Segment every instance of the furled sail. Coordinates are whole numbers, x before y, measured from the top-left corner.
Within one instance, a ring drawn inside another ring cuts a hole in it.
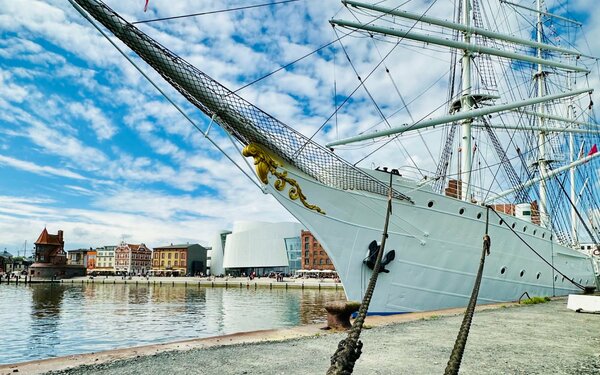
[[[192,103],[244,144],[257,143],[264,146],[318,181],[326,185],[345,190],[359,190],[387,196],[389,189],[387,185],[345,161],[333,153],[248,102],[175,54],[164,47],[121,17],[102,2],[94,0],[71,0],[71,3],[75,2],[114,34],[151,66]],[[393,195],[397,199],[411,200],[406,196],[394,190]]]

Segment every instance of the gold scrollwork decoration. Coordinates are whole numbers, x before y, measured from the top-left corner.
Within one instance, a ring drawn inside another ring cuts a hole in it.
[[[283,191],[288,183],[290,186],[288,194],[291,200],[299,199],[305,207],[325,215],[326,214],[319,206],[308,203],[298,183],[295,179],[288,177],[288,171],[283,171],[281,172],[276,169],[283,166],[258,145],[254,143],[246,145],[241,154],[246,157],[253,157],[256,171],[259,178],[264,184],[268,184],[268,174],[270,173],[277,178],[273,186],[279,191]]]

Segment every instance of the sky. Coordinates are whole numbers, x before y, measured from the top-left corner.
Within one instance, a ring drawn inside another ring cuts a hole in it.
[[[122,240],[154,246],[187,242],[207,244],[216,231],[231,228],[234,220],[295,221],[271,196],[265,195],[197,131],[134,67],[65,0],[0,0],[0,250],[31,252],[32,244],[45,226],[51,234],[63,229],[66,250],[116,244]],[[395,50],[386,63],[369,77],[372,66],[394,46],[389,43],[375,43],[367,38],[351,35],[343,39],[343,44],[354,65],[349,64],[339,42],[239,92],[241,96],[309,137],[328,119],[336,105],[359,85],[357,76],[368,77],[367,90],[361,89],[315,138],[321,143],[373,129],[380,121],[371,97],[387,115],[394,112],[401,103],[392,82],[411,108],[392,118],[397,125],[428,115],[445,100],[449,55],[421,48],[415,43]],[[231,89],[236,89],[339,37],[327,21],[333,17],[353,20],[353,16],[337,1],[302,0],[288,4],[138,25],[149,35]],[[127,20],[135,21],[258,4],[249,0],[206,1],[180,0],[150,0],[148,11],[144,13],[144,0],[110,1],[105,2]],[[431,158],[417,134],[404,136],[401,146],[365,159],[363,166],[388,165],[390,159],[400,166],[414,162],[428,170],[434,170],[442,133],[433,133]],[[172,98],[201,129],[207,129],[210,121],[125,47],[126,53]],[[440,0],[429,10],[430,1],[413,0],[415,8],[445,19],[452,18],[452,1]],[[580,0],[568,11],[589,21],[600,19],[594,0]],[[237,148],[221,130],[215,127],[208,134],[245,169]],[[374,147],[342,149],[340,154],[358,159],[369,154]],[[598,51],[597,40],[586,40],[590,49]],[[430,100],[417,100],[425,89]]]

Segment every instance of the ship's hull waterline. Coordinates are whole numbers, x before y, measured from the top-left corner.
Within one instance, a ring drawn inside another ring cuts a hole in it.
[[[396,258],[385,267],[391,272],[380,274],[373,298],[369,309],[369,313],[396,313],[466,306],[470,297],[481,255],[487,208],[437,194],[426,188],[417,188],[415,184],[399,176],[394,176],[394,189],[411,197],[414,203],[394,200],[386,251],[396,250]],[[344,191],[324,186],[287,163],[283,165],[287,175],[297,181],[309,203],[319,206],[325,214],[307,208],[298,200],[289,199],[288,189],[277,190],[274,185],[278,177],[269,175],[265,190],[272,195],[293,215],[311,231],[327,251],[339,275],[349,300],[361,300],[372,272],[363,263],[371,240],[381,241],[387,202],[386,197],[358,191]],[[526,292],[531,296],[553,296],[582,292],[576,286],[558,274],[523,243],[495,214],[490,211],[489,222],[489,234],[491,238],[491,253],[487,258],[478,303],[491,303],[517,300]],[[592,263],[589,257],[550,240],[550,231],[512,216],[501,214],[504,220],[516,230],[522,238],[559,271],[580,284],[593,287],[596,283]],[[389,179],[389,174],[375,171],[382,180]]]

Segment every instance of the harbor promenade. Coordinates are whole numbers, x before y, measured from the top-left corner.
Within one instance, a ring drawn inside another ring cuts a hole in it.
[[[103,276],[99,276],[93,277],[87,276],[51,281],[53,280],[39,280],[33,279],[31,283],[61,283],[66,285],[73,284],[120,284],[137,285],[160,286],[175,286],[179,285],[184,286],[211,287],[238,288],[264,288],[303,289],[324,289],[343,290],[342,284],[331,278],[283,278],[280,282],[274,278],[262,277],[251,280],[247,277],[148,277],[134,276],[130,277],[112,276],[107,277]],[[18,283],[23,283],[25,279],[23,277]],[[15,279],[12,279],[11,283],[16,283]],[[6,279],[2,282],[6,283]]]
[[[324,374],[329,366],[329,359],[345,334],[321,330],[322,325],[309,325],[287,329],[260,331],[179,342],[65,357],[14,365],[0,366],[0,374],[18,373],[79,374],[167,374],[172,373],[195,374]],[[576,313],[566,308],[566,298],[560,298],[544,304],[532,305],[503,304],[480,306],[475,316],[461,366],[461,374],[571,374],[588,375],[600,373],[600,315]],[[369,317],[361,338],[364,344],[363,353],[355,368],[354,374],[443,374],[461,322],[463,309],[446,310],[381,317]]]

